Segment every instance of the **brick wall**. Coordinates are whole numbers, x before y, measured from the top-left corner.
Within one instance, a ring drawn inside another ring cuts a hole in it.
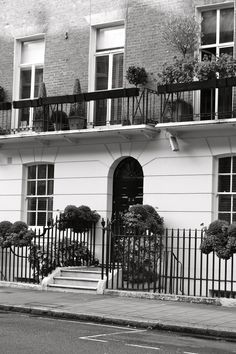
[[[125,67],[134,64],[144,66],[149,73],[156,73],[160,71],[161,66],[164,62],[172,59],[175,53],[163,43],[160,26],[168,12],[180,13],[194,13],[195,6],[218,3],[216,0],[101,0],[59,0],[55,1],[41,0],[18,0],[17,7],[14,0],[1,1],[0,26],[0,83],[6,90],[9,100],[12,95],[14,39],[39,33],[45,33],[46,49],[45,59],[44,80],[46,84],[48,95],[65,94],[72,93],[75,78],[80,77],[82,90],[87,91],[88,87],[88,72],[90,29],[90,21],[98,17],[98,23],[103,20],[125,19],[127,32],[126,38]],[[120,19],[114,12],[118,10],[122,10]],[[64,39],[67,31],[68,38]]]

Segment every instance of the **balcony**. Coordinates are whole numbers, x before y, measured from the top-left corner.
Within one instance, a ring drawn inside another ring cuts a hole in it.
[[[0,103],[0,135],[15,135],[24,133],[29,135],[50,133],[63,131],[63,134],[70,130],[83,132],[100,129],[108,130],[117,127],[118,130],[123,126],[132,126],[145,125],[154,126],[158,121],[158,99],[157,92],[149,89],[140,90],[136,88],[118,89],[83,93],[75,95],[55,96],[34,99]]]
[[[231,78],[207,80],[205,81],[199,81],[188,83],[184,83],[158,86],[158,92],[160,99],[160,122],[165,124],[182,123],[190,124],[191,121],[195,124],[204,122],[209,123],[225,122],[229,119],[236,118],[236,93],[233,87],[236,86],[236,77]]]

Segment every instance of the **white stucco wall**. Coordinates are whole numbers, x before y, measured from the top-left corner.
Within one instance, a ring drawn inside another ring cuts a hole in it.
[[[201,223],[207,224],[215,218],[215,188],[214,157],[218,155],[236,153],[236,137],[233,129],[182,132],[177,135],[180,149],[177,153],[172,151],[165,131],[159,132],[154,139],[150,139],[139,133],[133,136],[131,140],[126,140],[118,135],[109,136],[98,134],[96,138],[82,138],[76,143],[70,143],[64,139],[59,139],[48,146],[40,145],[37,141],[24,143],[23,138],[21,143],[5,145],[1,148],[0,157],[0,220],[8,219],[13,221],[24,218],[24,202],[25,180],[23,166],[32,163],[50,162],[55,164],[54,203],[54,210],[63,210],[66,204],[87,205],[96,210],[104,217],[110,216],[112,204],[112,180],[113,172],[119,161],[124,157],[131,156],[137,159],[143,168],[144,178],[144,202],[158,208],[159,215],[163,216],[167,227],[192,228],[199,228]]]

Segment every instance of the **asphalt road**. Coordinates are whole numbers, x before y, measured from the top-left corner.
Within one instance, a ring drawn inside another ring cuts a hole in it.
[[[44,318],[30,315],[0,311],[0,353],[3,354],[43,354],[81,353],[112,354],[128,353],[132,354],[165,353],[185,353],[183,354],[206,353],[218,354],[236,353],[236,343],[223,341],[194,338],[178,335],[172,333],[149,330],[138,329],[83,322],[78,322],[48,318]]]

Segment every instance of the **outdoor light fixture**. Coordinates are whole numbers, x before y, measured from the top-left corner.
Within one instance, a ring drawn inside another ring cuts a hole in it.
[[[174,151],[179,151],[179,146],[178,141],[176,136],[171,133],[167,131],[169,142],[170,146],[173,152]]]

